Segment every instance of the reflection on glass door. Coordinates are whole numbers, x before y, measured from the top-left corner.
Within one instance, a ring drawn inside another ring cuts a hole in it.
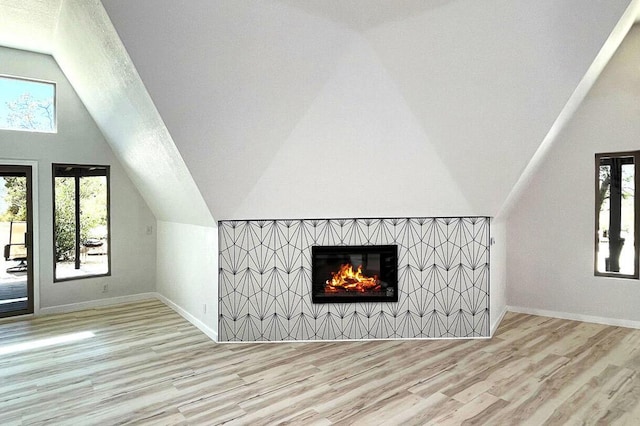
[[[3,251],[0,261],[0,317],[3,317],[33,313],[32,248],[32,235],[30,231],[32,227],[31,198],[31,166],[18,166],[0,165],[0,246]]]

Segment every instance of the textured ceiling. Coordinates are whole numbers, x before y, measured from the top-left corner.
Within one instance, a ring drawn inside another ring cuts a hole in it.
[[[196,0],[183,3],[167,0],[134,3],[124,0],[102,0],[105,7],[210,208],[219,219],[274,217],[327,217],[460,214],[495,215],[601,49],[630,1],[622,0],[585,4],[580,0],[509,1],[493,0],[483,4],[474,0],[436,1],[294,1],[290,0],[215,2]],[[326,204],[343,184],[361,179],[369,182],[388,203],[363,208],[353,203]],[[337,174],[323,172],[320,165],[334,160],[342,171]],[[408,184],[421,190],[411,197],[401,190]],[[345,157],[358,157],[356,166],[347,167]],[[500,168],[486,167],[498,160]]]
[[[617,25],[631,0],[585,3],[580,0],[492,1],[482,5],[474,0],[333,0],[207,1],[43,0],[0,0],[0,45],[54,54],[159,219],[181,221],[181,206],[192,204],[200,210],[199,191],[216,219],[274,216],[375,216],[442,213],[495,215],[547,143],[581,97],[575,94],[587,90],[608,57],[630,24]],[[367,177],[389,201],[387,210],[338,204],[328,209],[321,201],[346,182],[352,183]],[[369,176],[371,169],[361,165],[330,178],[318,165],[319,160],[331,161],[330,146],[356,157],[367,144],[380,147],[379,153],[367,159],[387,171]],[[422,188],[413,198],[398,189],[407,185]],[[200,212],[185,222],[209,223]],[[640,0],[632,0],[633,20],[638,16]],[[501,167],[486,167],[497,160]]]
[[[0,45],[43,53],[52,54],[84,103],[125,169],[158,220],[208,226],[216,224],[168,132],[100,2],[95,0],[0,0]]]
[[[58,21],[58,17],[62,0],[0,0],[0,45],[43,53],[51,53],[53,49],[54,36]]]

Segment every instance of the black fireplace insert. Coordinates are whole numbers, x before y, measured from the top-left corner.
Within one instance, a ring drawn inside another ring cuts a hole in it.
[[[397,253],[398,249],[396,245],[371,245],[367,246],[312,246],[312,303],[388,302],[398,302],[398,268]]]

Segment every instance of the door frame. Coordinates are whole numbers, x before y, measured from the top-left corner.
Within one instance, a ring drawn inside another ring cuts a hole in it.
[[[38,161],[26,160],[21,160],[0,158],[0,166],[14,166],[29,167],[31,170],[31,209],[30,213],[31,217],[31,249],[29,252],[29,260],[31,263],[31,277],[32,285],[29,303],[33,309],[33,313],[28,313],[24,315],[19,315],[0,318],[0,321],[6,319],[14,319],[18,317],[38,315],[40,310],[40,282],[39,259],[40,255],[39,242],[40,238],[39,225],[39,210],[38,206],[39,194],[38,165]]]

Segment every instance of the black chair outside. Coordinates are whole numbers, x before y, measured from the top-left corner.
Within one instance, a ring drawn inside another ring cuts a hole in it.
[[[6,271],[8,273],[27,272],[27,251],[26,242],[27,224],[23,221],[10,222],[10,233],[9,244],[4,246],[4,257],[6,261],[15,261],[19,262],[18,265],[7,268]]]

